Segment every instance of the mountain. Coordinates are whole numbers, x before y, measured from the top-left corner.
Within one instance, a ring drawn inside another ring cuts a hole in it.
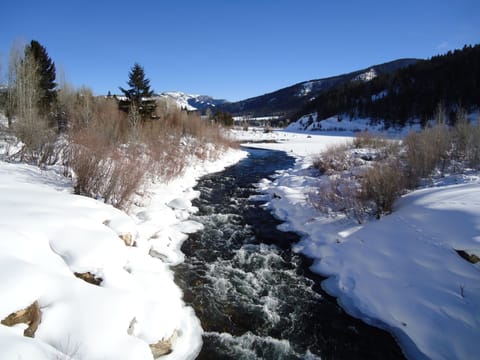
[[[300,110],[305,104],[314,99],[323,92],[349,82],[354,81],[369,81],[378,76],[394,72],[417,62],[417,59],[401,59],[378,65],[371,66],[365,69],[341,75],[320,79],[306,81],[269,93],[259,96],[236,102],[225,102],[217,104],[217,108],[231,113],[234,115],[247,115],[255,117],[264,116],[279,116],[288,117]]]
[[[477,111],[480,107],[480,45],[469,46],[424,60],[418,61],[410,66],[376,76],[369,81],[362,81],[346,82],[321,93],[302,107],[292,118],[297,119],[313,113],[319,121],[335,116],[342,118],[366,118],[384,121],[387,126],[403,126],[410,120],[420,120],[424,125],[428,119],[434,119],[440,108],[452,125],[456,120],[458,111]]]
[[[185,109],[189,111],[193,111],[198,110],[202,111],[208,108],[215,108],[219,105],[226,103],[228,101],[221,99],[215,99],[209,96],[203,95],[193,95],[176,91],[178,92],[163,92],[157,95],[158,97],[175,101],[180,108]]]

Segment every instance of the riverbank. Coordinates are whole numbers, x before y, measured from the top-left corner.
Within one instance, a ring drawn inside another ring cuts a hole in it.
[[[194,308],[204,330],[203,347],[197,359],[242,359],[261,360],[346,359],[396,360],[404,359],[399,348],[389,334],[367,325],[345,313],[313,280],[320,278],[308,270],[309,259],[292,251],[291,245],[301,240],[297,234],[279,231],[277,227],[280,223],[269,211],[262,208],[263,201],[251,201],[252,196],[258,194],[255,184],[265,178],[271,178],[277,171],[291,168],[296,160],[280,151],[248,149],[249,156],[233,166],[214,174],[203,177],[195,188],[202,194],[192,202],[200,210],[190,218],[204,225],[203,230],[190,235],[183,245],[182,250],[185,254],[185,261],[175,267],[175,281],[183,289],[185,302]]]
[[[151,184],[138,198],[129,215],[93,199],[72,194],[72,183],[57,173],[55,169],[43,170],[28,165],[0,162],[0,270],[0,320],[0,358],[13,358],[46,359],[71,357],[90,359],[153,359],[152,350],[167,352],[174,350],[164,359],[193,359],[200,350],[202,329],[192,309],[184,304],[181,292],[174,282],[171,266],[183,260],[179,248],[187,233],[199,230],[199,224],[186,220],[195,210],[190,201],[198,194],[192,190],[198,178],[208,173],[218,171],[240,160],[246,154],[238,150],[231,150],[218,161],[195,161],[182,177],[168,184]]]
[[[480,268],[462,258],[455,250],[462,250],[479,255],[480,205],[478,198],[480,191],[480,179],[478,174],[447,177],[436,183],[433,188],[414,191],[397,201],[394,214],[360,225],[344,216],[326,217],[309,205],[308,194],[317,187],[317,179],[310,169],[313,155],[331,144],[346,142],[349,138],[310,134],[278,132],[266,134],[251,132],[251,136],[257,142],[263,135],[270,141],[264,144],[250,143],[246,146],[283,150],[298,158],[293,169],[279,172],[274,180],[263,180],[258,187],[268,201],[267,206],[279,220],[285,221],[279,229],[302,234],[302,239],[293,249],[315,260],[311,270],[329,278],[322,283],[322,287],[335,297],[346,311],[368,323],[387,330],[394,335],[408,358],[462,359],[475,358],[480,351],[480,345],[477,340],[480,336],[480,285]],[[249,134],[242,134],[244,142],[248,139]]]

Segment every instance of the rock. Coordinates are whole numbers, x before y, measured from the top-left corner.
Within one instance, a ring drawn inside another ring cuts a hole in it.
[[[81,279],[89,283],[97,286],[101,284],[103,280],[102,278],[98,277],[91,273],[90,272],[80,273],[75,272],[74,274],[76,277]]]
[[[134,246],[135,244],[135,242],[131,234],[130,233],[120,234],[119,236],[124,242],[126,246]]]
[[[118,235],[124,242],[126,246],[135,246],[135,241],[131,233],[127,232],[127,233],[120,234]],[[104,223],[103,224],[108,227],[115,231],[115,227],[112,226],[112,221],[110,220],[106,220],[102,222]]]
[[[175,342],[178,336],[178,332],[176,331],[175,330],[171,337],[165,340],[161,340],[154,344],[149,345],[153,355],[154,359],[156,359],[164,355],[170,354],[173,350],[173,345]]]
[[[475,264],[479,262],[480,260],[480,258],[474,254],[472,253],[470,253],[464,250],[456,250],[457,253],[464,259],[473,264]]]
[[[38,327],[41,321],[42,314],[37,301],[36,301],[26,308],[13,313],[8,316],[8,317],[1,321],[1,324],[8,326],[13,326],[22,323],[27,324],[28,328],[24,330],[24,336],[33,338]]]

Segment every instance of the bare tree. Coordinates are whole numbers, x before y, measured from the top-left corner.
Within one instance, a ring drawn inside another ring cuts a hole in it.
[[[9,56],[9,60],[7,74],[7,94],[6,109],[6,114],[8,121],[8,126],[11,127],[13,122],[13,118],[16,113],[17,104],[16,97],[16,88],[17,72],[19,68],[22,58],[22,53],[25,45],[19,40],[16,40],[13,44],[10,50]]]
[[[38,67],[38,63],[31,54],[27,52],[23,56],[18,46],[14,45],[10,57],[9,71],[8,78],[9,84],[7,114],[9,121],[9,126],[13,125],[16,135],[24,144],[24,155],[28,156],[30,160],[38,160],[51,138],[52,134],[48,127],[46,119],[39,115],[38,102],[40,94],[40,81]],[[15,115],[15,123],[12,122]]]

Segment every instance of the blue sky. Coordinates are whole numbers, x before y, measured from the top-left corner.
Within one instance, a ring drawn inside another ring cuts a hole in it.
[[[0,17],[0,52],[5,70],[11,44],[17,39],[36,40],[46,47],[59,72],[63,69],[68,81],[77,86],[86,85],[99,94],[118,92],[118,87],[127,85],[128,73],[134,62],[141,63],[154,90],[158,92],[175,90],[196,94],[203,94],[234,101],[263,94],[302,81],[341,74],[403,57],[427,58],[450,50],[480,43],[480,0],[335,1],[309,0],[195,0],[91,1],[32,1],[16,0],[2,2]]]

